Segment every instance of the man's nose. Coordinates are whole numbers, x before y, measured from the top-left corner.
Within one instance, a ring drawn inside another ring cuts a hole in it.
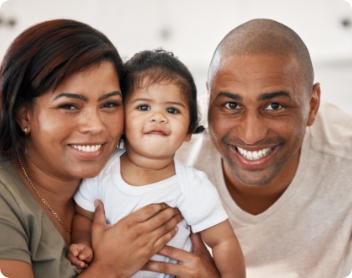
[[[238,132],[239,132],[238,137],[244,142],[248,145],[253,145],[266,137],[267,133],[267,129],[265,123],[258,112],[256,111],[247,111],[241,121]]]

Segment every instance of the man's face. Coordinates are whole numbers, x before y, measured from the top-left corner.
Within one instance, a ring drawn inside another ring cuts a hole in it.
[[[295,58],[287,56],[257,55],[232,56],[227,58],[221,58],[216,61],[210,76],[209,89],[210,93],[209,114],[209,128],[212,141],[236,179],[246,186],[260,186],[267,185],[279,175],[292,170],[286,169],[294,157],[298,156],[303,140],[306,126],[313,124],[316,111],[319,105],[319,84],[309,90],[300,72],[300,68]]]

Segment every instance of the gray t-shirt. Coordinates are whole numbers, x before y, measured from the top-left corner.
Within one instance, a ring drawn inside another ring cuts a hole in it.
[[[68,247],[62,237],[41,207],[33,197],[25,186],[12,165],[8,159],[4,158],[0,158],[0,259],[6,259],[23,261],[32,265],[35,278],[59,278],[74,277],[80,272],[66,258]]]
[[[224,179],[220,155],[214,147],[209,137],[208,129],[202,134],[194,135],[190,143],[185,143],[177,154],[177,158],[184,163],[205,172],[211,181],[217,188],[230,221],[238,238],[245,257],[248,278],[337,278],[344,277],[351,272],[352,262],[352,117],[330,104],[322,103],[315,122],[311,127],[307,128],[301,152],[299,165],[295,176],[290,185],[282,195],[270,208],[258,215],[252,215],[242,210],[231,197],[227,189]],[[207,116],[207,99],[203,98],[199,103],[202,114]]]

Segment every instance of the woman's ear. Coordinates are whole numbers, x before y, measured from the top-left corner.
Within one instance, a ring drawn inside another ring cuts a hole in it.
[[[17,123],[21,129],[26,135],[30,133],[30,118],[31,120],[30,113],[30,109],[29,105],[23,105],[18,111],[16,118]]]

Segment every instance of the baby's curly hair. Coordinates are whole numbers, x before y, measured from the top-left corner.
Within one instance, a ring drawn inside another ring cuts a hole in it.
[[[199,126],[199,120],[197,104],[197,90],[192,75],[185,65],[171,52],[166,51],[162,49],[158,49],[154,50],[146,50],[136,54],[124,64],[125,68],[125,80],[122,87],[124,98],[137,88],[141,88],[144,78],[147,77],[149,82],[147,86],[164,81],[171,82],[177,85],[186,96],[187,96],[190,116],[189,132],[194,133],[198,133],[203,131],[205,127]]]

